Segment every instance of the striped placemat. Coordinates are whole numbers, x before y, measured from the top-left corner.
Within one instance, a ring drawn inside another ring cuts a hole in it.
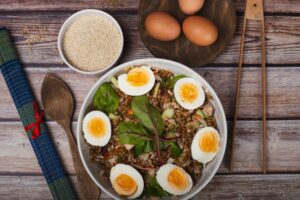
[[[47,128],[43,121],[43,112],[39,110],[37,102],[34,97],[25,73],[22,68],[15,49],[8,32],[6,28],[0,28],[0,69],[5,80],[23,124],[38,161],[54,199],[64,200],[75,199],[76,198],[70,183],[65,173],[58,154],[56,150]]]

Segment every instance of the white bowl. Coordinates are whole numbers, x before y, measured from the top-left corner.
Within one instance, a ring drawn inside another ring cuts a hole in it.
[[[103,72],[116,64],[120,57],[122,53],[124,44],[124,39],[122,30],[119,24],[112,16],[107,13],[106,12],[94,9],[86,9],[75,13],[70,16],[64,23],[61,28],[59,32],[58,39],[58,48],[61,59],[62,57],[63,62],[67,64],[70,68],[82,74],[89,75],[94,75],[99,74]],[[100,70],[96,71],[84,71],[77,68],[70,63],[67,59],[64,54],[63,47],[63,41],[65,33],[68,28],[77,18],[82,16],[84,15],[88,15],[90,14],[94,14],[106,17],[108,19],[115,24],[120,33],[121,39],[121,46],[120,51],[118,55],[115,59],[112,64]]]
[[[183,74],[193,78],[198,81],[202,83],[204,88],[208,90],[212,97],[212,101],[211,102],[215,108],[215,116],[217,124],[221,139],[220,142],[220,149],[212,162],[210,162],[204,170],[202,176],[198,182],[194,183],[192,190],[188,193],[182,196],[178,196],[178,199],[188,199],[194,196],[206,186],[213,177],[217,171],[222,161],[225,152],[227,141],[227,124],[225,114],[221,103],[218,97],[215,92],[209,84],[198,73],[182,64],[176,62],[163,59],[150,58],[148,59],[141,59],[128,62],[120,65],[112,69],[102,76],[96,83],[89,92],[82,105],[79,116],[77,130],[77,140],[80,156],[85,167],[88,173],[95,183],[105,192],[113,198],[118,199],[125,199],[116,193],[115,193],[109,181],[104,179],[100,174],[101,169],[98,164],[91,162],[89,156],[89,147],[84,140],[82,132],[82,121],[88,107],[92,102],[93,97],[95,93],[99,86],[105,82],[110,81],[111,77],[116,75],[122,73],[126,67],[136,65],[140,65],[144,64],[154,66],[160,69],[164,69],[169,70],[176,74]]]

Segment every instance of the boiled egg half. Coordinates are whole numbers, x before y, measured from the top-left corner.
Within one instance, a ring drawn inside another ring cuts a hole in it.
[[[144,183],[143,179],[141,175],[136,169],[129,165],[123,164],[118,164],[111,168],[110,175],[110,180],[112,185],[114,189],[119,195],[128,197],[129,199],[133,199],[138,197],[142,194],[144,187]]]
[[[118,86],[121,91],[130,96],[139,96],[148,93],[153,87],[155,83],[155,77],[153,71],[149,68],[145,66],[140,66],[142,67],[136,67],[130,70],[127,74],[123,74],[118,77]]]
[[[168,164],[161,166],[157,172],[156,179],[158,183],[162,188],[163,189],[171,194],[176,195],[181,195],[185,194],[190,191],[193,185],[193,182],[189,174],[183,169],[173,164],[168,163]]]
[[[205,127],[200,129],[194,137],[192,142],[191,149],[192,158],[197,161],[204,164],[204,165],[213,160],[213,159],[216,155],[219,149],[220,141],[220,137],[219,133],[215,128],[211,127]]]
[[[197,81],[192,78],[183,78],[178,80],[175,84],[174,89],[174,95],[176,100],[179,105],[185,109],[189,110],[193,110],[203,105],[203,104],[205,100],[205,93],[200,82]]]
[[[111,124],[109,119],[107,115],[104,113],[100,111],[94,111],[90,112],[84,117],[83,122],[83,126],[82,126],[84,134],[84,137],[88,143],[94,146],[105,146],[109,141],[111,137]]]

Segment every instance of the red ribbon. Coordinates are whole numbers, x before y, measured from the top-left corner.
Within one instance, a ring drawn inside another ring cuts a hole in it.
[[[39,112],[38,105],[36,101],[33,102],[34,112],[35,122],[24,127],[26,132],[32,129],[33,129],[32,132],[32,139],[36,139],[37,138],[41,135],[40,128],[40,124],[44,122],[43,121],[44,111]]]

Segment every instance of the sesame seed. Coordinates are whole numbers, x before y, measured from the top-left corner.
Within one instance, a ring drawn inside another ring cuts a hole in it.
[[[104,16],[96,15],[84,15],[75,20],[68,28],[65,34],[63,42],[63,47],[64,53],[67,59],[72,65],[80,70],[89,72],[96,71],[103,69],[113,64],[118,57],[120,53],[122,46],[122,40],[121,34],[117,27],[111,20]]]

